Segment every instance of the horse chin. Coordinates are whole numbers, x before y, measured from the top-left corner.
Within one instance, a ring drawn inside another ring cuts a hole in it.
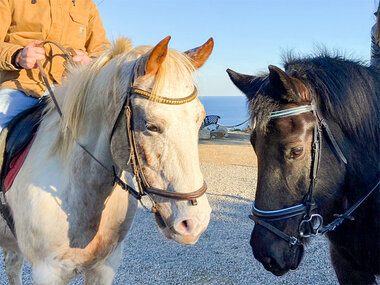
[[[173,240],[181,244],[191,245],[195,244],[198,240],[203,231],[197,235],[187,234],[188,235],[183,235],[179,234],[170,228],[168,227],[164,228],[161,228],[161,230],[165,237],[169,239]]]
[[[292,259],[290,269],[293,270],[297,269],[300,263],[303,258],[304,252],[304,246],[302,245],[298,245],[300,246],[297,246],[296,250],[293,256],[293,261]]]
[[[297,246],[297,247],[292,249],[289,253],[288,261],[283,264],[282,262],[278,262],[275,258],[268,257],[264,257],[261,261],[265,269],[269,271],[273,274],[277,276],[281,276],[285,274],[291,270],[293,270],[297,269],[303,257],[304,252],[304,248],[301,244],[301,246]],[[282,264],[282,266],[279,265]]]
[[[304,245],[298,245],[290,247],[288,243],[283,240],[279,239],[273,239],[273,234],[266,232],[268,231],[257,230],[253,230],[250,242],[255,259],[259,261],[264,267],[268,271],[277,276],[281,276],[287,273],[288,271],[297,269],[303,257],[304,251]]]
[[[181,244],[191,245],[195,244],[198,240],[201,234],[197,235],[180,235],[173,232],[169,232],[168,234],[164,233],[167,238],[170,239],[171,239]]]
[[[264,266],[266,270],[270,271],[273,274],[277,276],[282,276],[286,274],[289,270],[290,269],[269,269]]]

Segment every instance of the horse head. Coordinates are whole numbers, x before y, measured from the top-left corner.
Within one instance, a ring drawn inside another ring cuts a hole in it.
[[[274,66],[269,66],[269,74],[261,76],[252,76],[237,73],[231,70],[226,70],[234,84],[249,98],[252,116],[253,128],[250,139],[258,160],[258,177],[253,218],[256,224],[252,233],[250,242],[255,258],[263,264],[266,269],[279,276],[298,267],[304,252],[303,244],[307,239],[309,229],[299,229],[304,226],[303,220],[310,209],[310,214],[320,211],[323,216],[333,214],[327,212],[329,205],[325,203],[326,212],[311,205],[304,205],[308,202],[317,203],[334,195],[344,178],[345,168],[336,158],[325,140],[321,141],[322,155],[319,162],[318,182],[313,190],[311,201],[308,197],[314,160],[313,147],[315,132],[318,122],[312,108],[315,91],[308,82],[289,74]],[[333,125],[335,134],[339,132]],[[295,113],[286,114],[291,110]]]
[[[204,64],[213,49],[213,40],[211,39],[198,48],[183,53],[168,48],[169,36],[155,46],[141,46],[119,57],[119,77],[129,73],[129,80],[120,80],[124,85],[118,87],[116,102],[125,102],[110,106],[109,112],[112,132],[111,137],[111,151],[114,160],[121,170],[131,171],[131,161],[134,166],[134,173],[140,181],[139,185],[148,193],[156,189],[151,196],[154,202],[154,210],[157,222],[165,236],[181,243],[194,244],[207,227],[210,217],[211,209],[205,195],[196,198],[196,203],[190,199],[181,199],[166,197],[162,192],[184,195],[191,193],[199,189],[206,189],[199,164],[198,151],[198,131],[205,115],[204,107],[196,97],[197,91],[192,79],[192,73]]]

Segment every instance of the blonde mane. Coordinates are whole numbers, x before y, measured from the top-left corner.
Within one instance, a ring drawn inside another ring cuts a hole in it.
[[[132,77],[137,78],[144,75],[146,61],[149,55],[148,52],[154,47],[150,46],[142,46],[132,49],[132,45],[130,40],[125,38],[119,38],[110,49],[106,51],[90,64],[81,67],[73,66],[69,67],[67,77],[62,86],[58,87],[55,92],[63,114],[63,118],[57,117],[51,122],[50,126],[59,127],[59,132],[52,149],[53,154],[58,151],[63,158],[67,158],[72,148],[74,141],[78,139],[85,129],[86,116],[94,112],[100,116],[104,116],[107,121],[107,110],[110,104],[118,104],[117,99],[123,96],[129,86]],[[154,85],[151,91],[154,94],[161,95],[167,86],[183,80],[188,80],[195,69],[190,60],[186,55],[170,48],[166,57],[159,69],[156,75]],[[51,101],[48,107],[49,111],[46,116],[52,114],[56,108]],[[164,94],[164,96],[175,98],[176,94]],[[132,74],[134,70],[136,74]],[[154,101],[154,97],[150,98]]]

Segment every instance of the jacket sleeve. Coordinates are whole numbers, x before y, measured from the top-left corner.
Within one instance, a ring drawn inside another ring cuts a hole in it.
[[[89,56],[96,56],[96,54],[110,47],[110,43],[106,37],[106,32],[103,26],[102,20],[101,20],[99,12],[95,4],[93,2],[92,5],[89,22],[88,29],[86,44],[86,51]]]
[[[22,46],[5,42],[7,33],[11,23],[11,11],[8,0],[0,0],[0,70],[19,70],[12,65],[12,57],[19,49],[23,48]]]

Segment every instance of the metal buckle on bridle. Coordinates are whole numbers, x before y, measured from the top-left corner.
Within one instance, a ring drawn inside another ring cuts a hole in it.
[[[289,244],[290,246],[294,246],[298,244],[299,242],[297,238],[293,236],[291,236],[289,240]]]
[[[308,218],[305,216],[303,220],[300,223],[298,228],[299,234],[301,238],[305,238],[317,236],[319,235],[319,231],[323,226],[323,218],[321,215],[317,214],[313,214]],[[309,233],[305,233],[307,230],[311,232]],[[304,228],[307,227],[307,229]]]

